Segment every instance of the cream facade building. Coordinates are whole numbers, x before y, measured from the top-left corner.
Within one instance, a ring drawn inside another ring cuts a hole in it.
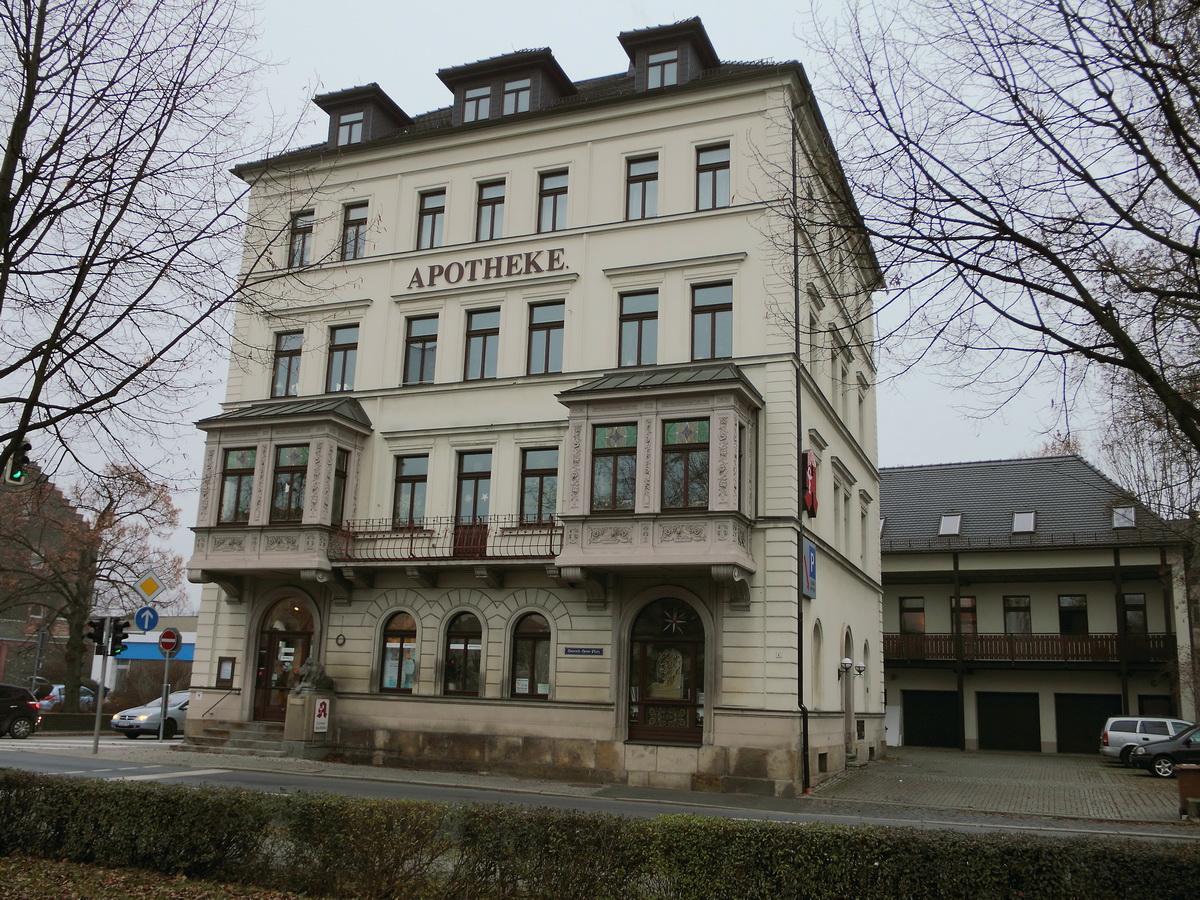
[[[1081,458],[1062,456],[883,469],[882,537],[889,743],[982,749],[1096,753],[1106,718],[1119,715],[1176,716],[1197,720],[1192,608],[1188,596],[1182,536]]]
[[[721,63],[698,19],[619,35],[629,66],[622,74],[572,83],[548,50],[523,51],[438,72],[454,99],[448,108],[412,118],[375,84],[315,98],[330,119],[328,142],[237,169],[254,186],[245,265],[253,283],[238,317],[224,412],[199,424],[208,437],[191,578],[205,584],[198,633],[188,740],[211,743],[252,728],[269,735],[287,718],[300,666],[312,659],[324,668],[327,723],[289,748],[383,764],[483,768],[664,787],[793,794],[884,747],[874,368],[868,355],[870,296],[879,279],[800,64]],[[793,189],[822,184],[840,222],[793,229]]]

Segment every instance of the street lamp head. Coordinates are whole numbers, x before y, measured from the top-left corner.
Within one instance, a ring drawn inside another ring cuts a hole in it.
[[[853,666],[853,663],[851,659],[847,657],[842,659],[839,665],[838,674],[839,680],[845,674],[849,672]]]

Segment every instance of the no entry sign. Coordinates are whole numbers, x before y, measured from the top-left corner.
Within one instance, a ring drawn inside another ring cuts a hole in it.
[[[165,658],[170,659],[178,655],[181,650],[183,645],[182,636],[180,632],[174,629],[169,628],[163,630],[159,637],[158,644],[159,649]]]

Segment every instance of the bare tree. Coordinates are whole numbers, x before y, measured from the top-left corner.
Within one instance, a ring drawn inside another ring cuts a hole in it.
[[[19,443],[31,440],[34,459],[52,470],[52,458],[73,457],[74,467],[88,467],[93,459],[148,461],[146,436],[187,420],[194,386],[207,378],[208,347],[233,303],[254,301],[252,281],[233,273],[242,254],[246,184],[234,180],[226,169],[241,156],[267,153],[271,138],[249,118],[260,108],[251,96],[262,63],[252,55],[248,14],[241,0],[0,0],[0,117],[6,128],[0,171],[0,467]],[[287,268],[263,262],[272,247],[270,237],[249,242],[263,257],[243,261],[243,271]]]
[[[916,358],[935,349],[949,354],[948,377],[1014,394],[1033,378],[1054,377],[1069,404],[1078,392],[1130,380],[1185,445],[1200,451],[1200,115],[1200,8],[1187,0],[919,0],[890,7],[884,1],[850,6],[838,25],[816,25],[817,76],[833,83],[816,91],[833,114],[833,131],[850,185],[904,324],[878,336],[894,351],[898,331]],[[837,193],[829,172],[813,169],[802,188],[796,216],[810,230],[835,220],[826,198]]]
[[[136,469],[111,466],[102,474],[85,477],[66,498],[48,479],[38,477],[19,487],[5,486],[0,495],[0,607],[31,604],[42,608],[41,621],[51,628],[57,620],[65,624],[65,704],[68,711],[77,708],[79,680],[89,674],[84,667],[93,648],[84,641],[87,622],[93,615],[128,614],[142,604],[132,584],[148,570],[153,569],[165,584],[177,586],[156,602],[157,607],[170,611],[184,607],[183,559],[163,547],[178,524],[178,513],[167,490]]]

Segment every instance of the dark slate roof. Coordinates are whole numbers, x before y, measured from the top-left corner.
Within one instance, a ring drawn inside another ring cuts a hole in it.
[[[880,469],[881,515],[885,518],[881,538],[883,552],[984,549],[1041,546],[1112,545],[1177,543],[1166,524],[1128,493],[1077,455],[931,465]],[[1036,512],[1036,531],[1031,534],[1013,534],[1013,512]],[[962,513],[960,532],[956,537],[937,535],[943,513]],[[1135,528],[1112,528],[1113,507],[1135,507]]]
[[[370,429],[372,424],[360,403],[352,397],[337,397],[307,400],[284,400],[264,402],[229,411],[201,420],[197,425],[201,428],[217,425],[238,424],[255,420],[289,418],[310,420],[336,417]]]
[[[575,397],[580,395],[641,389],[674,388],[696,385],[713,386],[724,382],[739,385],[761,401],[761,396],[736,365],[728,362],[702,365],[689,364],[669,366],[665,365],[636,369],[619,370],[562,392],[559,396]]]
[[[336,148],[337,153],[344,155],[388,143],[419,139],[454,127],[455,131],[503,125],[522,118],[557,114],[584,104],[596,104],[604,102],[622,102],[646,96],[646,92],[634,91],[634,77],[631,71],[574,82],[575,93],[561,97],[545,108],[515,115],[491,118],[459,126],[452,126],[452,106],[413,116],[411,124],[387,134],[349,146]],[[655,96],[661,96],[663,91],[686,91],[718,79],[722,80],[778,71],[799,69],[799,62],[750,61],[746,62],[725,62],[702,73],[698,79],[654,92]],[[267,162],[284,162],[316,158],[335,151],[326,141],[276,155],[267,160],[258,160],[237,165],[232,171],[239,176],[255,169]]]

